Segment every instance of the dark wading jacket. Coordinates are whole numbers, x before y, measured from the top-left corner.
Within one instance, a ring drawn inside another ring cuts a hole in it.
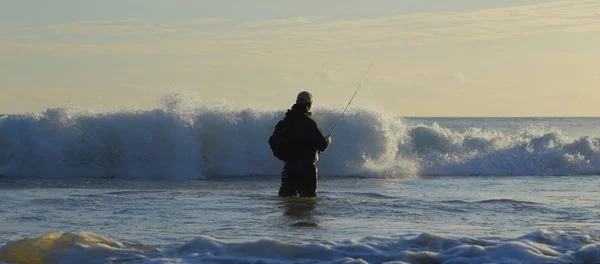
[[[294,104],[292,108],[285,113],[285,118],[291,121],[294,132],[294,142],[293,147],[295,151],[290,160],[285,164],[298,165],[315,164],[318,160],[318,152],[323,152],[328,147],[328,143],[326,139],[323,135],[317,123],[310,117],[311,113],[307,111],[306,107],[303,105]]]

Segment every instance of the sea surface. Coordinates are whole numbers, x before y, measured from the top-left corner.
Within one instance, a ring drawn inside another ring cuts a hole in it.
[[[320,156],[318,198],[280,198],[276,196],[282,164],[273,157],[266,141],[284,111],[268,112],[222,106],[186,108],[175,104],[162,109],[97,113],[62,108],[29,115],[8,115],[0,118],[0,263],[428,263],[600,263],[600,118],[410,118],[393,116],[375,109],[351,109],[340,123],[330,148]],[[326,135],[340,114],[340,109],[315,109],[313,115]]]

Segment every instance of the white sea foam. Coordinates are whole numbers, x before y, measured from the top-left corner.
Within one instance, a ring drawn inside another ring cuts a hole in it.
[[[0,174],[10,177],[98,177],[176,179],[193,179],[207,177],[257,175],[274,175],[280,172],[281,163],[272,156],[267,141],[277,121],[283,116],[284,110],[270,112],[236,108],[226,105],[214,106],[183,104],[179,100],[166,98],[165,108],[145,111],[124,110],[116,112],[94,113],[65,108],[48,110],[42,113],[4,117],[0,122]],[[471,127],[458,131],[436,124],[411,124],[378,110],[352,108],[346,115],[335,134],[332,147],[322,154],[319,164],[320,173],[324,175],[378,177],[409,177],[419,175],[587,175],[600,172],[600,139],[586,136],[574,138],[552,129],[536,128],[514,133]],[[316,109],[314,116],[326,135],[341,112],[333,109]]]
[[[75,233],[49,233],[37,238],[29,238],[11,242],[0,248],[0,261],[35,264],[40,263],[235,263],[600,263],[600,244],[596,238],[581,234],[571,234],[561,231],[548,231],[542,230],[514,238],[489,238],[449,237],[428,233],[424,233],[415,236],[383,237],[374,236],[344,241],[328,241],[294,244],[268,238],[247,242],[228,242],[205,236],[201,236],[188,242],[180,244],[158,246],[117,242],[89,232]]]

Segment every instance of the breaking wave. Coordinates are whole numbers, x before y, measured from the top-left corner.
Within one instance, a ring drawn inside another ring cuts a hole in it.
[[[173,98],[161,109],[138,111],[133,110],[99,113],[93,113],[67,108],[50,109],[38,114],[3,116],[0,120],[0,175],[7,177],[104,177],[158,179],[192,179],[224,176],[277,175],[282,164],[272,156],[267,142],[276,122],[283,116],[284,111],[261,111],[250,109],[238,109],[227,105],[213,106],[185,106]],[[332,147],[322,155],[319,164],[320,174],[332,176],[397,177],[448,175],[589,175],[600,172],[600,139],[588,136],[571,137],[553,129],[528,129],[515,134],[469,126],[459,130],[436,124],[421,124],[394,117],[381,111],[369,109],[353,109],[347,113],[334,136]],[[314,116],[326,134],[334,124],[340,113],[338,109],[316,109]]]
[[[182,244],[165,245],[159,246],[114,241],[89,232],[71,233],[48,233],[36,238],[27,238],[11,242],[0,248],[0,261],[15,263],[27,263],[31,264],[44,263],[498,263],[600,263],[600,245],[597,239],[589,235],[571,234],[561,231],[548,231],[542,230],[516,238],[474,238],[466,237],[456,238],[428,233],[393,238],[374,236],[344,241],[328,241],[294,244],[268,238],[249,242],[227,242],[206,236],[202,236]]]

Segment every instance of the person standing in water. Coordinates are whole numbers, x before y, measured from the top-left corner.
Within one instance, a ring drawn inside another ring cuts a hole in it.
[[[281,184],[279,190],[278,195],[282,197],[291,197],[295,196],[306,197],[316,197],[317,184],[317,172],[316,163],[318,159],[319,152],[325,151],[331,144],[331,137],[325,137],[322,133],[317,122],[311,118],[311,109],[313,101],[312,95],[308,91],[303,91],[298,94],[295,104],[287,111],[283,120],[278,123],[272,136],[270,137],[269,142],[274,155],[285,163],[281,176]]]

